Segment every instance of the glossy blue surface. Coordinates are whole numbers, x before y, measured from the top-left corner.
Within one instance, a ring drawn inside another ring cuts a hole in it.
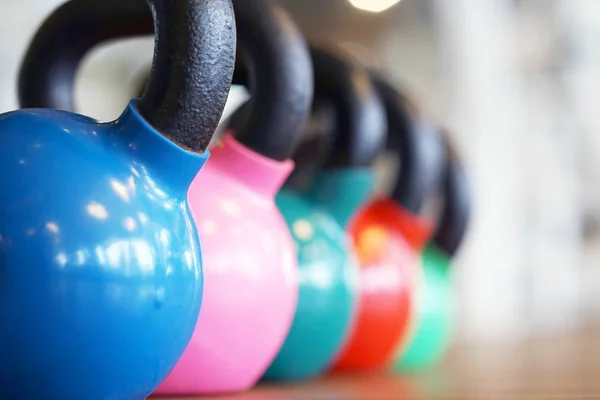
[[[114,123],[102,124],[83,116],[53,110],[22,110],[0,115],[0,288],[0,399],[59,399],[63,400],[102,399],[143,399],[166,377],[186,347],[195,325],[200,307],[202,284],[201,256],[198,238],[187,204],[188,186],[208,157],[186,152],[167,140],[144,121],[132,102],[122,116]]]
[[[358,265],[349,240],[343,228],[328,214],[322,211],[319,206],[292,191],[284,189],[278,194],[276,201],[292,233],[297,249],[300,282],[297,308],[293,323],[285,342],[278,355],[264,376],[265,380],[290,381],[301,381],[317,377],[325,371],[338,354],[350,330],[356,305],[359,274]]]

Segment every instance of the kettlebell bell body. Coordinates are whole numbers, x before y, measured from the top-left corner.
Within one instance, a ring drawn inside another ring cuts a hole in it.
[[[203,236],[206,263],[204,307],[200,313],[197,329],[188,349],[175,369],[155,393],[162,394],[217,393],[242,391],[251,388],[265,372],[283,343],[292,323],[298,297],[298,277],[296,253],[292,236],[275,202],[275,196],[293,169],[293,162],[290,158],[297,144],[312,98],[312,73],[308,50],[301,34],[287,14],[270,0],[234,0],[238,32],[238,63],[236,73],[248,78],[251,96],[245,120],[239,126],[231,127],[225,137],[212,150],[211,161],[197,178],[199,185],[192,184],[190,202],[192,210],[198,209],[198,227]],[[210,194],[202,193],[207,185],[216,189]]]
[[[387,116],[388,142],[387,146],[398,153],[402,165],[392,196],[373,199],[357,213],[349,227],[350,233],[359,258],[361,269],[361,288],[357,320],[348,343],[335,366],[335,370],[370,371],[383,369],[392,363],[397,349],[407,340],[414,316],[415,289],[417,285],[419,254],[431,234],[431,228],[427,221],[420,217],[419,212],[434,186],[437,189],[444,163],[428,163],[427,158],[438,157],[439,152],[430,150],[443,150],[442,142],[429,139],[432,132],[417,123],[405,99],[380,77],[372,73],[371,78],[385,106]]]
[[[265,375],[266,380],[303,381],[315,378],[325,373],[343,345],[354,321],[359,280],[357,260],[354,249],[344,228],[344,224],[369,195],[375,182],[371,170],[355,168],[336,171],[321,171],[316,174],[310,187],[302,191],[284,189],[277,195],[277,201],[295,240],[299,264],[300,288],[298,304],[292,327],[281,350]]]
[[[418,262],[417,243],[425,240],[428,234],[428,230],[396,204],[388,199],[379,199],[372,202],[357,215],[350,226],[349,231],[356,249],[360,265],[360,281],[361,293],[359,310],[355,329],[352,336],[353,340],[336,364],[336,368],[342,370],[364,371],[380,369],[389,364],[395,355],[394,351],[405,339],[413,318],[414,289],[416,285]],[[411,241],[406,240],[411,234]]]
[[[279,162],[260,156],[239,143],[231,135],[226,135],[212,150],[210,161],[192,183],[190,190],[190,206],[200,232],[204,251],[205,277],[203,307],[198,318],[197,327],[187,350],[173,371],[154,393],[163,394],[214,393],[243,391],[252,387],[264,372],[280,347],[289,329],[297,301],[298,279],[294,244],[287,227],[273,199],[293,167],[292,161]]]
[[[252,110],[245,125],[229,132],[211,151],[211,159],[191,183],[189,190],[189,205],[198,231],[203,234],[202,243],[204,258],[204,284],[203,307],[197,318],[196,327],[188,347],[178,363],[154,393],[171,395],[234,392],[250,388],[266,370],[284,340],[292,320],[297,298],[297,276],[295,251],[290,233],[273,200],[294,165],[288,158],[297,141],[296,137],[309,108],[313,85],[308,51],[300,33],[284,12],[267,0],[234,0],[233,5],[237,29],[238,49],[251,76]],[[103,27],[102,35],[94,34],[78,37],[68,48],[57,46],[57,51],[65,54],[62,70],[69,79],[57,79],[55,85],[67,86],[67,90],[61,90],[46,79],[44,87],[50,93],[68,93],[72,98],[75,70],[82,57],[72,57],[75,48],[81,56],[95,41],[150,33],[151,26],[148,14],[140,12],[138,3],[134,1],[120,5],[95,2],[62,19],[76,26],[89,19]],[[53,102],[43,104],[50,107],[63,98],[42,93],[41,99],[51,98]],[[153,94],[152,80],[149,79],[143,95]],[[169,76],[175,86],[180,82],[180,77],[173,74]],[[219,75],[204,74],[207,79],[223,78]],[[208,65],[217,63],[219,54],[215,52],[215,57]],[[199,121],[193,128],[204,127],[203,121]]]
[[[330,140],[321,141],[326,146],[307,149],[315,156],[310,160],[323,165],[300,165],[296,168],[313,169],[303,185],[288,184],[277,197],[277,202],[295,239],[299,264],[300,288],[297,309],[291,329],[282,348],[265,375],[264,380],[289,381],[302,381],[318,377],[326,372],[339,354],[354,323],[358,290],[358,268],[356,256],[345,228],[356,210],[365,203],[374,185],[374,174],[368,165],[379,148],[384,134],[382,109],[370,86],[367,74],[352,60],[344,54],[328,49],[313,47],[311,51],[313,60],[316,104],[329,101],[336,121]],[[330,164],[336,157],[345,160],[340,164]],[[358,151],[359,143],[368,145]]]
[[[413,331],[405,344],[401,348],[398,356],[395,361],[394,368],[398,370],[406,371],[426,369],[438,362],[446,350],[452,333],[455,316],[455,306],[452,288],[449,275],[450,268],[448,256],[444,254],[434,244],[428,244],[421,256],[422,280],[419,284],[415,304],[415,315]]]
[[[14,111],[0,116],[0,167],[5,172],[0,181],[0,398],[107,399],[142,400],[169,374],[190,341],[200,307],[203,279],[201,246],[188,203],[189,186],[210,154],[205,150],[217,125],[226,100],[234,67],[235,45],[235,22],[230,0],[205,2],[185,1],[175,4],[148,0],[156,28],[153,68],[146,93],[138,100],[133,101],[116,121],[105,124],[71,112],[39,109]],[[24,61],[20,83],[22,89],[44,80],[63,59],[46,50],[60,47],[63,23],[61,15],[87,6],[81,2],[66,2],[47,19],[35,36]],[[85,24],[93,33],[99,25]],[[184,29],[173,35],[173,25]]]
[[[298,302],[293,323],[283,346],[264,376],[265,380],[304,381],[321,375],[338,352],[352,322],[356,304],[357,278],[357,265],[352,248],[345,231],[330,214],[321,209],[310,197],[306,197],[291,189],[283,188],[277,196],[276,201],[285,219],[294,239],[299,268],[299,280],[300,284]]]
[[[56,398],[71,399],[112,397],[142,399],[165,378],[187,345],[199,310],[202,290],[201,254],[197,234],[192,222],[186,199],[189,184],[208,156],[187,153],[171,143],[146,124],[132,103],[117,123],[101,124],[88,118],[58,111],[40,110],[11,112],[0,117],[0,168],[8,172],[0,180],[0,269],[2,290],[0,296],[0,345],[3,360],[0,365],[0,392],[3,398]],[[179,166],[178,172],[166,167],[174,163]]]
[[[423,370],[433,367],[442,357],[448,348],[452,334],[455,316],[455,304],[450,277],[452,266],[452,260],[465,236],[470,218],[470,190],[466,174],[458,159],[458,155],[448,141],[446,145],[448,150],[443,187],[444,204],[441,218],[433,238],[424,251],[422,257],[423,278],[419,286],[415,311],[416,316],[411,334],[405,346],[399,348],[394,365],[397,370]]]
[[[309,112],[313,84],[308,50],[301,34],[284,10],[269,0],[234,0],[234,7],[238,32],[238,65],[234,74],[248,78],[250,97],[246,117],[240,125],[230,128],[225,136],[212,150],[211,160],[191,187],[190,202],[192,210],[198,209],[198,229],[202,233],[206,264],[204,306],[200,314],[196,331],[188,349],[171,374],[157,390],[156,394],[182,394],[235,392],[249,389],[259,380],[275,357],[290,329],[298,296],[298,277],[296,253],[292,236],[275,202],[275,196],[293,169],[290,157],[296,146],[305,119]],[[215,189],[210,195],[203,192],[207,185]]]

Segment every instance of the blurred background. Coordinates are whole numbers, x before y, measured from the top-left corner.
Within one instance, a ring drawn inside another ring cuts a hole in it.
[[[351,52],[365,64],[381,68],[420,105],[429,116],[449,129],[471,175],[475,207],[472,223],[456,263],[454,278],[461,313],[456,340],[469,344],[512,341],[563,334],[585,326],[600,324],[600,183],[600,113],[596,109],[600,87],[600,1],[589,0],[278,0],[296,19],[309,40],[334,42]],[[114,119],[137,90],[152,58],[152,38],[141,38],[96,48],[87,58],[78,78],[77,107],[81,112],[102,120]],[[39,24],[62,0],[2,0],[0,12],[0,112],[16,109],[16,77],[23,52]],[[231,92],[226,115],[244,101],[246,94],[241,88]]]

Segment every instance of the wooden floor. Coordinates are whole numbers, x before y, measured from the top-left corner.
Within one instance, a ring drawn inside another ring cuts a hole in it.
[[[409,376],[339,376],[308,384],[295,386],[260,386],[251,392],[234,396],[217,397],[218,399],[237,400],[351,400],[404,399],[408,400],[499,399],[519,400],[524,399],[565,400],[595,399],[600,400],[600,329],[591,329],[584,332],[564,337],[550,338],[528,342],[518,345],[481,348],[456,348],[440,368],[429,373]]]

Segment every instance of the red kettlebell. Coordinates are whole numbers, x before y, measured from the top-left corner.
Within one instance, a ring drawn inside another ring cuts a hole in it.
[[[418,264],[419,254],[432,233],[431,223],[421,215],[428,201],[436,194],[443,175],[445,155],[445,149],[443,140],[433,126],[423,121],[411,105],[396,90],[377,74],[372,74],[372,79],[385,106],[388,120],[388,148],[397,152],[400,159],[401,167],[392,196],[374,199],[355,216],[349,228],[361,265],[361,288],[357,321],[348,343],[335,365],[334,370],[365,371],[383,369],[393,360],[396,350],[408,337],[413,316],[413,304],[418,275]]]

